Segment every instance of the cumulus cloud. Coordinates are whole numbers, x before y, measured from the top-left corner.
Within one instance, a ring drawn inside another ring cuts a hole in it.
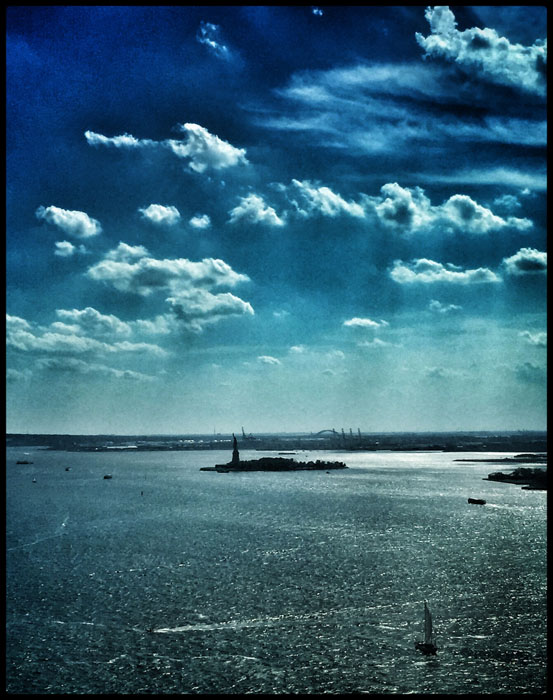
[[[189,220],[189,224],[194,228],[202,230],[211,227],[211,222],[210,217],[206,214],[197,214]]]
[[[454,13],[446,5],[426,9],[425,16],[430,25],[431,34],[426,37],[416,32],[416,40],[425,51],[427,56],[440,56],[453,61],[464,70],[495,83],[515,87],[537,95],[546,95],[545,72],[547,57],[547,45],[545,40],[538,40],[531,46],[527,47],[520,44],[513,44],[490,28],[474,28],[458,31]]]
[[[262,355],[257,357],[257,359],[260,363],[264,364],[273,365],[282,365],[281,361],[274,357],[265,355]]]
[[[525,339],[525,341],[531,345],[538,347],[543,348],[547,347],[547,332],[539,332],[533,333],[527,330],[519,332],[519,336]]]
[[[219,58],[227,60],[232,56],[229,49],[222,41],[220,27],[212,23],[201,21],[196,36],[196,40],[201,44],[206,46]]]
[[[109,335],[124,336],[128,337],[132,333],[130,325],[111,314],[103,314],[91,307],[87,307],[81,310],[75,309],[57,309],[56,314],[63,322],[71,324],[71,328],[77,328],[84,333],[96,336],[104,336]]]
[[[325,186],[320,186],[309,181],[300,181],[293,179],[291,183],[300,197],[300,201],[293,200],[293,203],[298,213],[303,216],[307,216],[317,213],[322,214],[326,216],[335,217],[341,214],[346,214],[358,218],[365,218],[365,209],[359,204],[352,201],[348,202],[329,188]]]
[[[105,259],[120,262],[127,262],[149,256],[149,252],[145,247],[140,245],[134,246],[129,245],[123,242],[120,242],[117,247],[105,254]]]
[[[101,233],[102,227],[98,221],[88,216],[85,212],[79,211],[66,210],[55,206],[39,206],[35,213],[36,217],[55,225],[67,234],[83,239],[95,236]]]
[[[127,341],[109,343],[75,333],[55,332],[38,328],[27,330],[14,330],[8,332],[6,342],[8,347],[24,352],[44,353],[58,355],[90,355],[135,352],[146,352],[158,356],[164,356],[168,353],[159,346],[145,343],[131,343]]]
[[[373,204],[375,212],[380,221],[391,226],[409,229],[418,229],[430,223],[432,219],[430,200],[424,195],[424,191],[419,187],[411,189],[402,187],[397,183],[387,183],[381,187],[381,197],[368,200]]]
[[[139,257],[136,248],[132,249],[133,254],[137,255],[136,262],[121,258],[122,243],[118,248],[107,254],[103,260],[90,267],[86,274],[91,279],[109,284],[121,291],[146,296],[158,290],[184,291],[193,287],[232,286],[250,279],[245,275],[237,273],[221,259],[206,258],[196,263],[184,258],[159,260],[146,255]]]
[[[170,293],[166,300],[181,325],[194,332],[200,332],[206,326],[229,316],[251,315],[255,312],[249,303],[230,293],[214,293],[211,289],[223,286],[232,287],[249,280],[249,276],[235,272],[224,260],[209,258],[196,262],[185,259],[155,259],[141,246],[132,247],[121,242],[117,248],[107,253],[104,259],[89,268],[87,274],[89,278],[111,285],[120,291],[145,297],[157,292]],[[136,327],[151,333],[170,333],[172,323],[163,314],[152,321],[136,321]]]
[[[229,316],[254,315],[254,310],[249,303],[230,293],[222,293],[216,294],[204,289],[192,289],[167,299],[177,318],[190,330],[194,332],[201,332],[207,325],[215,323]]]
[[[230,211],[229,223],[235,223],[244,222],[254,224],[259,223],[275,227],[280,227],[284,225],[284,220],[279,217],[274,209],[266,204],[262,197],[253,193],[240,198],[240,202],[235,208]]]
[[[74,255],[76,248],[73,244],[67,241],[60,241],[55,243],[55,249],[54,254],[61,257],[70,257]]]
[[[171,226],[177,224],[180,220],[180,214],[177,208],[173,205],[168,206],[157,204],[150,204],[148,207],[137,210],[142,214],[142,217],[152,223]]]
[[[208,169],[219,170],[238,165],[248,163],[245,156],[246,150],[235,147],[211,133],[202,126],[191,123],[185,123],[177,127],[186,136],[186,140],[167,140],[167,144],[174,154],[181,158],[189,158],[189,168],[196,172],[202,173]]]
[[[428,309],[436,313],[444,315],[460,311],[463,308],[459,305],[453,304],[442,304],[439,300],[432,299],[429,303]]]
[[[380,196],[374,197],[364,196],[366,211],[372,211],[381,223],[396,230],[410,233],[430,229],[450,233],[458,232],[479,235],[507,228],[524,231],[534,226],[529,219],[513,217],[503,218],[495,214],[489,209],[479,204],[466,195],[456,193],[440,205],[433,205],[421,187],[407,188],[395,183],[387,183],[381,187]]]
[[[377,321],[372,320],[368,318],[364,318],[354,317],[354,318],[344,321],[343,325],[349,327],[353,327],[366,328],[375,330],[382,327],[389,325],[388,322],[383,320]]]
[[[141,333],[148,335],[168,335],[175,330],[175,321],[173,316],[168,314],[160,314],[152,319],[139,319],[129,322],[129,326]]]
[[[475,235],[482,235],[509,228],[523,232],[531,228],[534,224],[528,219],[511,216],[501,217],[488,208],[480,204],[467,195],[455,193],[441,204],[434,206],[422,187],[403,187],[396,182],[386,183],[380,188],[380,193],[375,197],[361,192],[358,202],[348,201],[327,187],[316,185],[308,181],[300,181],[293,179],[291,187],[279,186],[288,197],[297,215],[306,218],[318,214],[333,217],[343,214],[362,219],[375,221],[386,227],[401,233],[410,233],[434,231],[451,234],[460,233]]]
[[[211,133],[205,128],[199,125],[191,123],[177,124],[177,130],[185,134],[185,139],[168,139],[161,141],[146,139],[137,139],[131,135],[108,137],[89,131],[85,132],[85,136],[89,144],[95,146],[111,146],[122,149],[134,149],[148,147],[167,149],[177,157],[189,160],[189,168],[195,172],[202,173],[208,169],[219,170],[242,164],[247,164],[246,150],[235,147]]]
[[[482,268],[463,270],[457,266],[450,263],[446,265],[424,258],[414,260],[411,264],[399,260],[395,260],[389,275],[393,280],[401,284],[421,283],[428,284],[440,282],[459,284],[501,283],[501,278],[488,268]]]
[[[11,314],[6,314],[6,329],[9,333],[11,331],[26,330],[30,330],[31,326],[28,321],[20,317],[9,315]]]
[[[539,251],[535,249],[526,247],[521,249],[512,256],[503,259],[503,264],[508,274],[517,276],[543,274],[547,273],[547,253]]]

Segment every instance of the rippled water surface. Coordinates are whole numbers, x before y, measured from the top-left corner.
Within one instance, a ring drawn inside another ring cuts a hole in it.
[[[13,693],[447,693],[545,693],[546,683],[546,493],[481,480],[498,465],[454,462],[468,453],[298,453],[297,459],[341,459],[350,469],[339,471],[216,474],[198,468],[230,460],[228,452],[72,453],[17,448],[7,452],[7,586],[6,691]],[[423,602],[426,598],[433,613],[439,655],[425,658],[413,646],[421,635]],[[468,496],[487,499],[487,506],[467,505]],[[241,450],[243,459],[265,455]],[[33,461],[32,465],[15,465],[22,458]]]

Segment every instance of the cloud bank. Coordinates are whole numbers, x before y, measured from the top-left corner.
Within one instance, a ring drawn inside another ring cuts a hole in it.
[[[416,40],[425,51],[427,56],[439,56],[453,61],[464,70],[472,74],[502,85],[511,86],[532,93],[543,96],[546,90],[545,75],[547,60],[547,45],[545,40],[538,40],[532,46],[526,47],[519,44],[512,44],[505,38],[499,36],[495,30],[474,28],[458,31],[454,13],[446,5],[426,9],[425,16],[430,25],[431,34],[426,37],[416,32]]]

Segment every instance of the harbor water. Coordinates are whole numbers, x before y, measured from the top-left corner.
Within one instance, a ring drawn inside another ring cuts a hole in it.
[[[507,454],[419,452],[297,452],[297,460],[341,460],[348,470],[232,473],[201,472],[199,468],[229,461],[230,452],[208,451],[156,452],[58,452],[35,448],[8,448],[6,483],[6,690],[10,693],[232,694],[249,693],[490,694],[543,694],[546,690],[546,493],[482,479],[499,465],[454,460]],[[425,658],[413,645],[422,638],[424,600],[432,611],[438,654]],[[240,457],[250,459],[269,454],[244,450]],[[467,504],[468,497],[486,499],[486,506]]]

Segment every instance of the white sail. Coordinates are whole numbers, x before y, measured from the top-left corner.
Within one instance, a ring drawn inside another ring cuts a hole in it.
[[[432,619],[431,614],[425,601],[424,608],[424,624],[425,640],[424,640],[426,644],[432,644]]]

